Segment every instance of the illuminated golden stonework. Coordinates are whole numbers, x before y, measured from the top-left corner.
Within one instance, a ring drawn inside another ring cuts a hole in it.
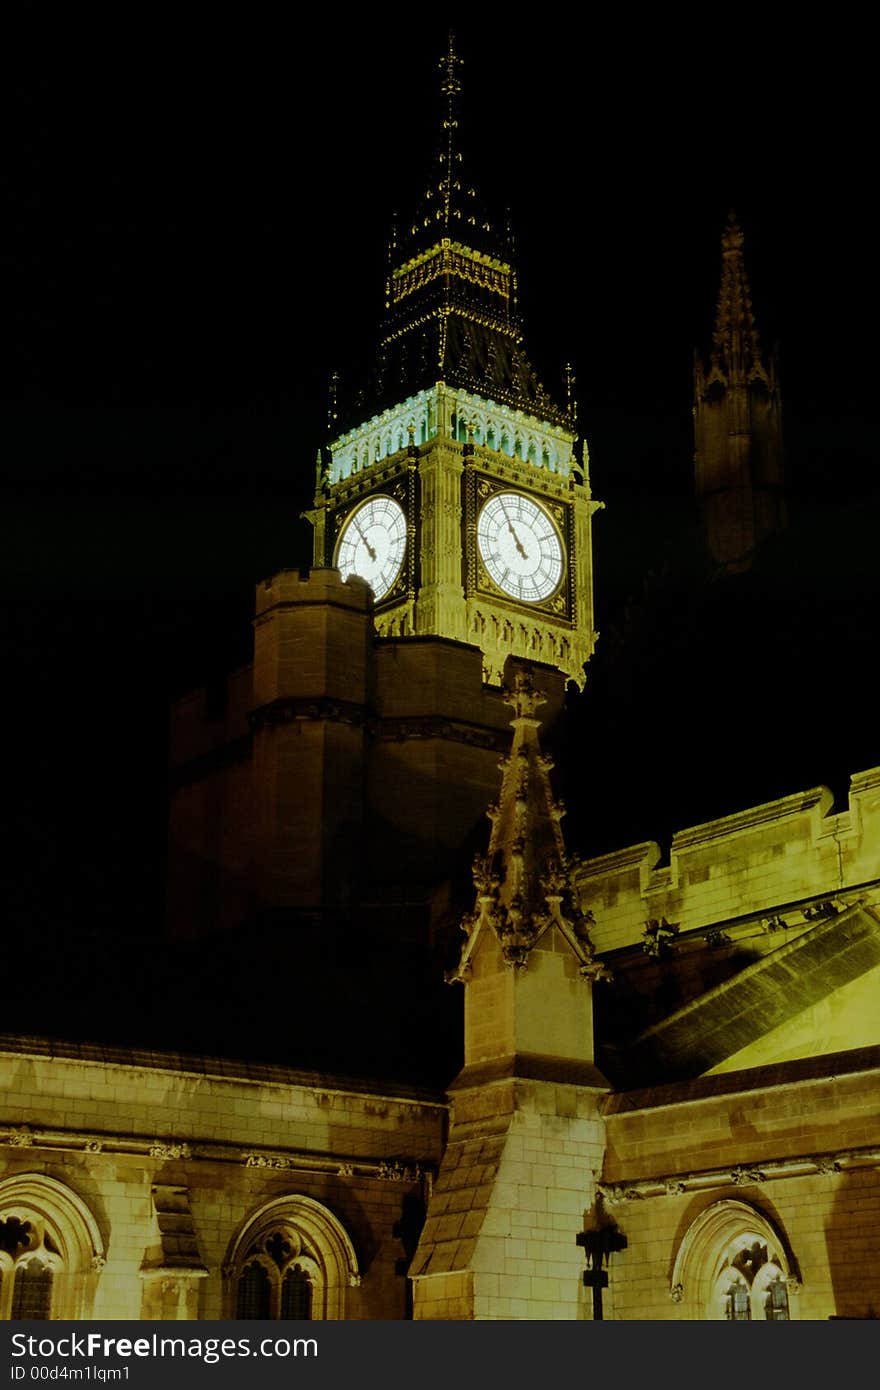
[[[386,290],[386,312],[369,399],[371,411],[339,412],[335,386],[328,441],[319,454],[314,507],[306,514],[314,526],[314,564],[321,567],[341,565],[369,581],[377,566],[364,541],[354,569],[357,516],[373,501],[390,495],[402,509],[406,527],[405,551],[393,581],[384,574],[374,591],[376,632],[387,637],[438,636],[479,646],[485,682],[500,686],[508,656],[552,664],[580,685],[594,645],[592,586],[591,517],[599,505],[590,496],[587,446],[577,440],[570,368],[564,407],[552,400],[524,352],[510,234],[498,231],[480,207],[475,190],[465,176],[457,140],[460,60],[451,41],[441,65],[445,112],[436,169],[407,231],[392,241]],[[507,511],[521,518],[523,533],[515,542],[496,528],[496,544],[480,553],[479,513],[500,495],[509,499]],[[528,553],[525,513],[538,525]]]

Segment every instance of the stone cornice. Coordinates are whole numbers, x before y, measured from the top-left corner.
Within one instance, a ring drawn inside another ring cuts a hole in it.
[[[449,1085],[449,1093],[483,1088],[497,1083],[521,1080],[549,1082],[558,1085],[576,1087],[580,1090],[587,1089],[598,1094],[606,1094],[611,1086],[595,1063],[535,1054],[518,1053],[465,1067]]]
[[[82,1130],[70,1128],[0,1123],[0,1145],[43,1151],[152,1158],[158,1162],[219,1162],[252,1168],[414,1183],[435,1172],[435,1165],[406,1156],[390,1155],[383,1157],[313,1153],[295,1148],[243,1147],[241,1143],[207,1140],[170,1138],[158,1139],[145,1135]]]
[[[323,696],[319,697],[279,698],[250,712],[249,721],[252,732],[257,732],[266,727],[275,727],[301,720],[305,721],[341,723],[363,728],[369,724],[371,717],[368,707],[362,704],[333,697]]]
[[[169,786],[172,791],[236,763],[248,761],[252,755],[252,736],[264,729],[281,727],[298,721],[336,723],[364,729],[374,738],[381,741],[404,741],[412,739],[440,739],[484,748],[501,754],[509,741],[505,732],[441,715],[420,715],[380,718],[367,706],[331,697],[303,697],[298,699],[282,698],[254,710],[248,715],[251,733],[175,766],[169,772]]]
[[[507,746],[510,739],[504,731],[490,729],[485,726],[439,716],[418,715],[413,716],[389,718],[376,721],[374,731],[378,739],[385,741],[404,741],[412,739],[428,739],[441,738],[448,741],[459,742],[501,753]]]
[[[820,1175],[832,1177],[847,1171],[880,1165],[880,1147],[851,1148],[821,1154],[753,1162],[726,1168],[718,1168],[668,1174],[644,1179],[626,1179],[613,1183],[599,1183],[596,1187],[606,1204],[612,1206],[654,1197],[686,1195],[726,1187],[760,1186],[779,1179]]]

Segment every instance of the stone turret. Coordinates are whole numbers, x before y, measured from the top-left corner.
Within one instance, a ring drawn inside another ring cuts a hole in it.
[[[492,825],[488,852],[475,862],[476,905],[462,924],[467,939],[454,978],[466,986],[465,1066],[452,1086],[453,1117],[448,1144],[411,1271],[416,1318],[573,1318],[585,1316],[583,1259],[577,1242],[595,1195],[595,1176],[601,1168],[605,1132],[598,1105],[607,1085],[594,1063],[591,993],[593,982],[607,974],[589,942],[590,919],[578,906],[560,825],[564,810],[549,786],[550,761],[539,750],[537,711],[544,699],[523,671],[507,701],[514,708],[512,753],[503,759],[500,800],[488,810]]]
[[[549,777],[554,763],[540,750],[538,709],[545,703],[544,693],[535,689],[528,672],[519,672],[507,702],[514,710],[512,752],[501,761],[502,781],[500,799],[487,810],[492,826],[487,854],[474,860],[476,904],[461,926],[468,936],[454,978],[466,982],[465,1072],[495,1064],[524,1075],[581,1076],[594,1080],[591,993],[583,984],[606,974],[594,954],[589,935],[590,917],[582,914],[577,903],[561,827],[565,807],[555,799]]]

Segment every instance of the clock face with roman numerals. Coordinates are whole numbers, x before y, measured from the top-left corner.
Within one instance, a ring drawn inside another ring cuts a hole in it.
[[[477,522],[477,537],[480,556],[490,576],[503,591],[519,602],[536,603],[548,598],[559,586],[563,573],[563,550],[561,540],[548,512],[534,500],[520,493],[502,492],[491,496],[481,510]]]
[[[344,579],[353,574],[365,579],[372,589],[375,601],[379,601],[390,589],[397,578],[402,566],[406,548],[407,531],[404,511],[394,499],[385,495],[376,495],[355,509],[343,524],[336,552],[336,566]]]

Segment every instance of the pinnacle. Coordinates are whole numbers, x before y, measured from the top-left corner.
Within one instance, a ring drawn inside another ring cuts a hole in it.
[[[755,369],[762,370],[761,349],[751,299],[751,294],[743,258],[744,234],[735,213],[732,209],[722,236],[722,274],[713,340],[712,366],[729,378],[746,377]]]
[[[523,968],[533,947],[548,928],[557,927],[580,962],[582,975],[595,979],[605,969],[595,960],[589,937],[589,916],[580,912],[561,826],[565,806],[554,797],[549,775],[554,763],[539,747],[537,710],[545,703],[545,694],[534,685],[530,671],[517,672],[515,684],[505,698],[514,711],[512,752],[500,760],[501,786],[498,801],[487,809],[492,825],[487,855],[478,855],[474,865],[476,908],[461,924],[468,937],[455,979],[467,976],[469,960],[482,929],[489,926],[497,934],[506,965]]]

